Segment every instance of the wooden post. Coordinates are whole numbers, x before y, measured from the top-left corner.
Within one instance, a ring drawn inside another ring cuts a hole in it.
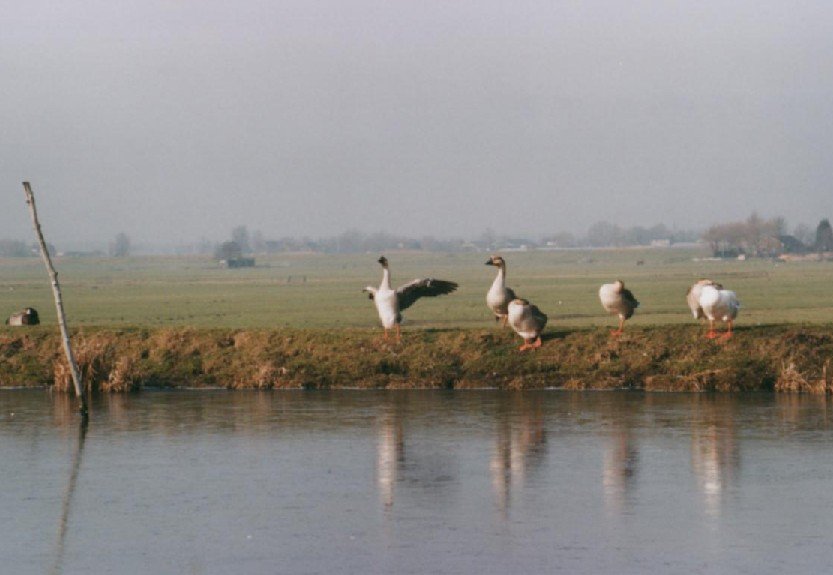
[[[72,350],[64,312],[61,293],[56,270],[53,265],[43,236],[37,214],[34,196],[28,181],[23,183],[26,199],[40,247],[41,255],[50,277],[62,339],[63,346],[67,360],[69,364],[77,397],[80,401],[79,410],[84,418],[88,418],[88,407],[82,384],[80,372]]]

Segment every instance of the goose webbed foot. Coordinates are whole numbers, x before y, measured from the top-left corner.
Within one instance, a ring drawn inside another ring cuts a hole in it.
[[[537,349],[541,347],[542,343],[540,336],[533,340],[531,339],[527,340],[526,338],[523,345],[519,347],[519,351],[523,351],[531,349]]]

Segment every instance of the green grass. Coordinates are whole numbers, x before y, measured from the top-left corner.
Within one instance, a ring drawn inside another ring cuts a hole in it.
[[[367,284],[377,285],[381,274],[376,254],[348,255],[289,254],[257,258],[257,268],[234,270],[219,269],[210,259],[194,257],[158,257],[115,259],[56,259],[70,326],[119,326],[228,328],[379,327],[373,304],[360,290]],[[829,262],[780,263],[767,260],[731,261],[693,261],[708,254],[693,249],[647,249],[506,253],[510,286],[521,296],[531,300],[550,316],[550,329],[614,326],[615,320],[605,315],[596,296],[599,284],[621,278],[642,303],[630,325],[655,325],[693,323],[685,303],[686,288],[699,277],[710,277],[737,291],[742,304],[738,325],[781,323],[833,323],[833,265]],[[388,253],[395,286],[425,275],[459,282],[460,290],[453,295],[418,301],[406,314],[405,328],[484,328],[494,324],[483,300],[496,271],[484,265],[487,254]],[[55,311],[48,279],[40,259],[0,259],[0,315],[6,316],[28,305],[37,308],[44,323],[55,323]]]

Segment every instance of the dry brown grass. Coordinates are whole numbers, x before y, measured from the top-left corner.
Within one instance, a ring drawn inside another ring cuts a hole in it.
[[[72,336],[77,359],[87,388],[100,392],[126,392],[148,387],[218,387],[236,389],[317,388],[400,388],[601,389],[626,388],[653,391],[720,391],[765,390],[808,393],[833,393],[830,370],[833,353],[833,330],[826,326],[767,326],[742,328],[729,342],[706,341],[697,326],[662,326],[632,329],[619,338],[611,338],[605,329],[582,329],[548,334],[543,347],[535,352],[518,352],[518,340],[507,329],[427,330],[405,332],[402,345],[383,341],[376,330],[244,330],[177,328],[141,329],[83,329]],[[58,335],[49,329],[0,333],[0,385],[54,386],[59,392],[73,389]]]
[[[802,371],[793,360],[782,362],[782,365],[778,380],[775,386],[775,391],[785,392],[819,394],[833,393],[833,387],[829,373],[830,360],[828,358],[822,366],[820,375],[813,372]]]

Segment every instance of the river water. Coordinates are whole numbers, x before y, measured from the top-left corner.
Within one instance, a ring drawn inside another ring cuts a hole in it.
[[[217,574],[320,573],[833,573],[833,405],[824,398],[764,394],[744,395],[459,391],[148,392],[100,397],[93,400],[90,425],[83,429],[68,397],[41,391],[0,391],[0,563],[3,573],[155,573]]]

